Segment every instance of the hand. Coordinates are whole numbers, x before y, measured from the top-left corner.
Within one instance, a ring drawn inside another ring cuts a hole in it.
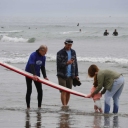
[[[74,77],[78,80],[79,80],[79,77],[77,76]]]
[[[91,94],[89,94],[84,97],[86,98],[91,98],[92,97]]]
[[[48,80],[50,80],[46,77],[43,79]]]
[[[67,63],[68,64],[72,64],[74,61],[74,59],[70,59],[72,60],[68,60]]]
[[[33,78],[34,81],[37,81],[38,80],[38,76],[34,75]]]

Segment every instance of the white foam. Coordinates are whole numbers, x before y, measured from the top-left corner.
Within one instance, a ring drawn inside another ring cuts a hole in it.
[[[115,63],[124,64],[128,64],[128,59],[123,58],[119,58],[105,57],[101,58],[103,57],[96,57],[98,58],[92,57],[77,57],[77,60],[80,62],[92,62],[107,63]],[[28,60],[28,56],[29,58],[28,54],[25,58],[25,56],[21,56],[17,55],[19,56],[15,55],[17,56],[12,55],[14,56],[7,58],[9,57],[5,57],[1,58],[0,59],[2,62],[11,63],[26,63]],[[47,54],[46,57],[46,61],[56,61],[56,56],[51,54]]]
[[[119,58],[107,57],[78,57],[78,61],[82,61],[91,62],[95,62],[106,63],[110,62],[111,63],[121,63],[119,64],[123,63],[121,64],[127,64],[128,63],[128,59],[123,58]]]
[[[76,33],[81,32],[79,31],[68,31],[66,32],[62,32],[60,33],[65,34]]]
[[[28,40],[29,39],[25,39],[21,37],[22,38],[13,37],[9,37],[5,35],[1,38],[2,43],[3,42],[27,42]]]
[[[16,33],[23,32],[23,30],[14,30],[10,31],[0,31],[0,33]]]

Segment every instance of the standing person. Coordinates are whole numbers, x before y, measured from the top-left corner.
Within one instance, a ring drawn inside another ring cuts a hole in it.
[[[103,35],[106,36],[110,34],[108,33],[106,29]]]
[[[88,69],[88,74],[91,78],[93,77],[97,77],[98,85],[96,88],[96,90],[92,93],[91,94],[89,97],[94,97],[96,93],[97,94],[102,88],[104,88],[101,92],[101,94],[104,94],[105,92],[104,107],[104,113],[109,113],[110,109],[110,101],[112,97],[113,99],[113,113],[118,113],[119,105],[119,98],[122,92],[124,85],[124,79],[122,74],[109,70],[101,70],[95,65],[91,65]]]
[[[71,39],[66,39],[64,43],[65,44],[64,48],[57,52],[57,74],[59,85],[61,85],[70,89],[72,89],[73,79],[74,78],[76,77],[78,80],[78,70],[77,59],[75,50],[71,49],[73,42]],[[67,106],[68,103],[70,98],[70,93],[63,91],[61,91],[61,101],[63,105],[63,106]]]
[[[118,36],[118,33],[116,29],[115,30],[113,33],[113,36]]]
[[[41,45],[38,50],[37,50],[31,54],[26,65],[25,71],[26,71],[33,74],[33,80],[35,84],[37,90],[38,96],[37,94],[38,104],[38,108],[41,108],[42,98],[43,95],[42,84],[36,80],[38,80],[38,75],[40,78],[40,71],[41,69],[44,79],[48,80],[46,73],[45,67],[45,63],[46,59],[45,55],[47,52],[47,46],[43,45]],[[29,110],[30,106],[30,102],[32,90],[32,79],[31,79],[27,77],[26,78],[27,91],[26,94],[26,101],[27,107]]]
[[[98,93],[94,95],[93,98],[94,104],[94,108],[95,112],[98,112],[102,113],[102,107],[100,99],[102,97],[101,93]],[[97,79],[95,75],[94,80],[93,87],[91,88],[91,92],[90,94],[86,96],[86,98],[90,97],[91,93],[92,93],[96,90],[96,88],[98,85]]]

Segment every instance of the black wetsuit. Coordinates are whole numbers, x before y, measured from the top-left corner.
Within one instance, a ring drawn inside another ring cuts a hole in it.
[[[109,33],[108,32],[104,32],[104,36],[107,36]]]
[[[26,77],[27,90],[26,97],[26,103],[28,108],[30,108],[30,99],[32,91],[32,79]],[[42,100],[43,94],[42,86],[41,83],[34,81],[37,91],[38,95],[37,94],[38,103],[38,107],[41,107]]]
[[[115,36],[118,36],[118,32],[113,32],[114,37]]]
[[[32,91],[32,82],[33,80],[27,77],[26,78],[27,91],[26,94],[26,103],[28,108],[30,108],[30,99]],[[38,107],[41,107],[43,94],[42,85],[40,82],[34,81],[34,83],[36,87],[38,95],[37,94],[38,103]],[[32,64],[30,65],[31,73],[34,75],[36,75],[35,67],[34,64]],[[44,66],[41,66],[41,70],[44,78],[46,78],[46,71]],[[37,49],[36,53],[37,52],[39,56],[41,56],[38,51]]]

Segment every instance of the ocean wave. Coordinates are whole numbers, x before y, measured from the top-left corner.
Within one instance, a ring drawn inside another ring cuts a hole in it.
[[[19,33],[24,31],[22,30],[14,30],[10,31],[0,31],[0,33]]]
[[[25,39],[21,37],[22,38],[15,37],[11,37],[4,35],[1,39],[2,42],[27,42],[28,40],[29,39]]]
[[[30,40],[29,38],[27,42],[31,43],[35,42],[36,39],[34,38],[30,38]]]
[[[113,63],[124,64],[128,64],[128,59],[124,58],[120,58],[106,57],[77,57],[78,62],[91,62],[98,63],[96,62],[101,63]],[[1,56],[0,60],[3,62],[10,63],[21,63],[22,64],[23,63],[27,63],[28,59],[29,56],[23,57],[25,56],[18,56],[14,57],[14,55],[11,59],[11,57],[8,58],[4,57],[2,58]],[[48,54],[46,57],[48,58],[46,60],[49,62],[55,62],[56,60],[56,56],[54,55]]]
[[[61,32],[61,34],[66,34],[77,33],[81,31],[68,31],[66,32]]]
[[[7,36],[9,34],[1,33],[0,36],[2,37],[3,36]]]
[[[128,35],[123,35],[120,37],[127,38],[128,38]]]
[[[1,35],[0,36],[1,36],[0,40],[3,42],[27,42],[31,43],[35,42],[36,39],[34,37],[32,38],[27,39],[20,37],[21,38],[15,37],[10,37],[5,34]]]

